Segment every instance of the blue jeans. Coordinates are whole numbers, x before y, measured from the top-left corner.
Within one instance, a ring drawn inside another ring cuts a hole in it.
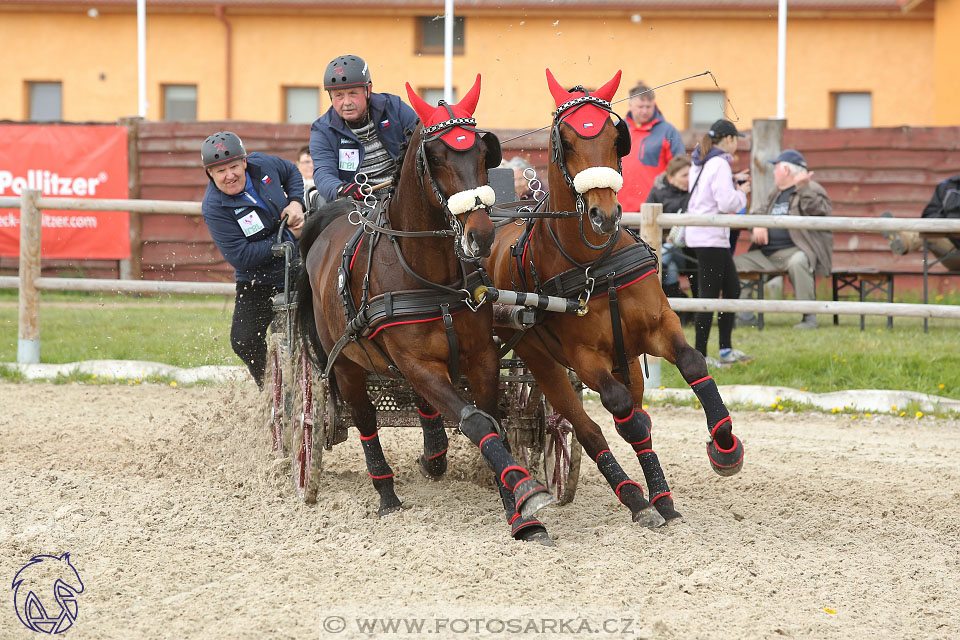
[[[679,271],[686,268],[686,258],[681,247],[677,247],[668,242],[662,245],[662,258],[661,263],[662,267],[661,272],[663,285],[673,285],[678,283],[679,279]]]

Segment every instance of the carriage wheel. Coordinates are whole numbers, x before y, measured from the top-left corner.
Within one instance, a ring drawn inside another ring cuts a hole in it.
[[[576,437],[572,425],[558,414],[553,413],[547,415],[543,443],[543,466],[546,486],[561,505],[572,502],[575,496],[579,475],[582,447]]]
[[[294,426],[291,447],[292,467],[294,486],[299,497],[305,502],[311,504],[315,502],[319,486],[324,444],[326,437],[328,395],[327,386],[316,373],[309,357],[302,349],[298,349],[295,364],[294,382],[295,386],[292,417]]]
[[[264,391],[268,408],[268,420],[267,425],[272,435],[272,444],[274,452],[280,457],[286,455],[284,436],[290,417],[290,395],[288,387],[290,370],[288,365],[289,361],[288,350],[281,335],[273,333],[269,337],[267,343],[267,359],[264,380]]]

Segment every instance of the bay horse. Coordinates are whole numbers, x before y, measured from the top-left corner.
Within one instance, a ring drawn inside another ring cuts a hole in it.
[[[562,217],[531,218],[523,228],[512,225],[499,230],[490,257],[485,264],[495,287],[579,299],[584,314],[545,313],[534,327],[520,335],[513,329],[497,327],[498,334],[522,359],[555,409],[570,421],[586,453],[593,459],[621,502],[630,509],[634,521],[652,528],[681,518],[652,445],[650,416],[642,409],[643,379],[639,356],[644,353],[662,357],[677,367],[704,407],[710,439],[706,449],[713,469],[722,476],[738,473],[743,461],[743,444],[733,435],[731,419],[702,355],[687,343],[680,322],[658,282],[656,256],[645,242],[620,228],[622,209],[615,197],[623,182],[620,159],[630,151],[630,136],[624,120],[613,121],[610,101],[618,88],[621,72],[592,94],[581,87],[566,91],[546,69],[548,85],[557,106],[552,125],[549,177],[549,210]],[[630,479],[613,456],[599,426],[585,412],[567,377],[569,367],[588,388],[598,392],[603,406],[612,414],[617,432],[633,447],[644,475],[651,500],[647,501],[639,484]]]
[[[394,473],[385,458],[378,437],[376,409],[367,392],[368,371],[383,377],[403,377],[419,396],[418,409],[424,433],[424,453],[417,461],[422,474],[436,480],[446,471],[447,438],[442,417],[452,420],[475,445],[494,472],[514,538],[550,544],[544,526],[533,518],[534,512],[553,501],[548,491],[514,460],[503,441],[498,416],[499,357],[493,337],[491,305],[474,305],[466,282],[479,276],[479,259],[488,256],[496,232],[488,214],[495,194],[487,182],[487,169],[498,166],[502,156],[496,135],[477,129],[473,115],[479,98],[480,74],[473,87],[458,104],[432,107],[406,85],[408,97],[421,122],[410,136],[394,177],[395,190],[380,208],[366,215],[359,208],[339,217],[354,205],[338,200],[309,219],[301,235],[300,248],[305,263],[296,287],[301,296],[296,313],[296,331],[316,366],[325,367],[332,392],[348,405],[359,433],[369,475],[380,497],[380,517],[403,507],[394,490]],[[466,375],[476,405],[467,403],[456,386],[461,369]]]

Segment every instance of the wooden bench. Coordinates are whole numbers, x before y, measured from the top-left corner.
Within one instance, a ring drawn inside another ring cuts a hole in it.
[[[867,301],[868,296],[876,292],[886,296],[886,301],[892,303],[894,296],[894,271],[882,271],[873,267],[846,267],[844,268],[834,268],[831,273],[832,281],[832,300],[837,302],[841,290],[848,288],[854,289],[857,293],[861,302]],[[893,316],[887,316],[887,329],[893,329]],[[865,315],[860,315],[860,328],[862,332],[865,328]],[[838,315],[833,315],[833,324],[838,325]]]
[[[955,249],[942,257],[930,260],[928,240],[936,238],[942,238],[955,239],[960,238],[960,236],[942,233],[921,232],[920,236],[922,240],[923,250],[923,298],[924,304],[928,303],[928,280],[929,276],[960,276],[960,271],[956,270],[937,271],[931,272],[930,267],[940,264],[946,259],[960,258],[960,249]],[[924,317],[924,333],[928,332],[928,318]]]
[[[764,289],[767,282],[779,276],[787,276],[786,270],[750,270],[738,271],[738,276],[741,282],[741,286],[747,290],[752,298],[754,294],[758,300],[764,300]],[[764,326],[764,313],[757,313],[758,320],[757,325],[758,331],[762,331]]]

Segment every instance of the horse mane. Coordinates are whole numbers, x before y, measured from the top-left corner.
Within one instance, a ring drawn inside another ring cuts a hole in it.
[[[354,201],[347,198],[341,198],[323,205],[314,213],[307,217],[298,242],[301,258],[305,259],[311,247],[321,233],[332,221],[341,216],[346,215],[355,209]]]
[[[415,130],[407,130],[401,143],[394,172],[392,176],[392,190],[396,190],[396,186],[400,184],[401,175],[404,162],[411,142],[414,136]]]

